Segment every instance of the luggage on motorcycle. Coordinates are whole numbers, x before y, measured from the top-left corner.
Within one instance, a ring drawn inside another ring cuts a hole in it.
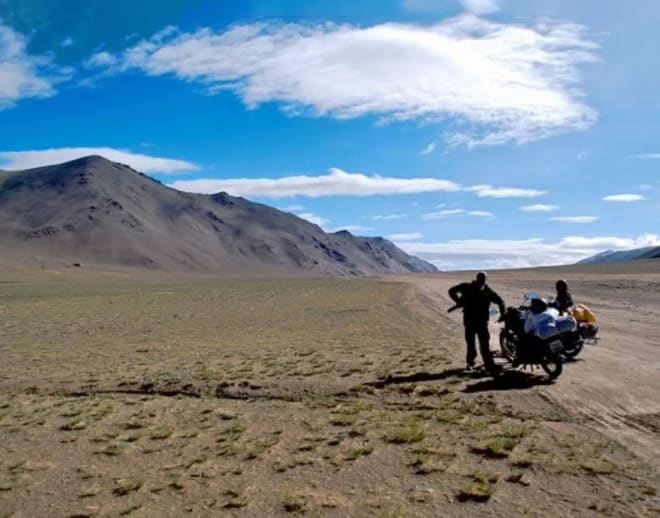
[[[577,327],[577,323],[576,319],[570,316],[560,316],[556,318],[556,326],[560,333],[573,332]]]
[[[529,333],[533,333],[541,338],[546,339],[563,333],[575,331],[578,322],[571,316],[561,316],[555,308],[550,308],[537,314],[531,313],[527,316],[525,323],[525,332]]]
[[[579,322],[583,322],[593,324],[596,320],[594,313],[586,306],[582,304],[577,304],[572,312],[572,316]]]
[[[549,338],[555,335],[559,334],[556,324],[556,320],[552,313],[547,310],[536,314],[530,312],[527,316],[524,326],[525,333],[531,333],[543,339]]]

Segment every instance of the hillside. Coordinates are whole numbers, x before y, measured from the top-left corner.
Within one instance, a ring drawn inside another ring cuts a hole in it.
[[[126,165],[115,163],[98,156],[90,156],[66,163],[0,175],[0,246],[26,257],[40,256],[68,261],[136,266],[169,271],[196,271],[226,273],[286,272],[328,275],[360,275],[435,271],[432,265],[407,254],[385,239],[357,237],[347,232],[327,233],[317,226],[292,214],[223,193],[204,195],[185,193],[172,189]]]
[[[586,264],[603,263],[620,262],[643,259],[660,258],[660,247],[644,247],[636,249],[620,251],[614,251],[608,250],[595,255],[578,262],[577,264]]]

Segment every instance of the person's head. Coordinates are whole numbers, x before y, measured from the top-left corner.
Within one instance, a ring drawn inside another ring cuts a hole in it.
[[[556,282],[556,291],[559,293],[566,293],[568,290],[568,285],[566,281],[562,279],[561,279]]]
[[[475,281],[478,286],[484,286],[486,283],[487,279],[487,275],[484,271],[477,273]]]

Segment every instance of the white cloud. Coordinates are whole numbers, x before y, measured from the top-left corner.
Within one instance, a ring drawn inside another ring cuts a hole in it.
[[[14,31],[11,27],[4,25],[0,18],[0,110],[11,107],[18,101],[28,98],[43,98],[55,95],[55,85],[69,78],[73,71],[67,67],[55,67],[51,56],[35,56],[27,53],[27,41],[24,36]]]
[[[408,215],[406,214],[392,214],[388,215],[377,215],[372,217],[371,219],[377,221],[387,221],[401,219],[408,217]]]
[[[477,193],[478,197],[497,198],[521,198],[538,197],[547,194],[547,191],[528,189],[501,187],[495,187],[491,185],[479,185],[466,189],[469,191],[473,191]]]
[[[296,212],[305,210],[305,207],[302,205],[290,205],[279,209],[286,212]]]
[[[435,220],[461,216],[480,217],[491,218],[495,216],[492,212],[484,211],[467,211],[464,209],[446,209],[421,215],[423,220]],[[442,205],[438,207],[442,207]]]
[[[117,64],[117,58],[105,50],[94,54],[84,63],[85,66],[90,68],[111,66]]]
[[[388,235],[386,239],[396,242],[407,241],[411,241],[423,239],[424,235],[418,232],[413,232],[409,233],[399,233]]]
[[[343,230],[353,233],[369,232],[375,230],[371,227],[360,225],[347,225],[345,226],[338,227],[333,231],[335,232]]]
[[[419,153],[422,155],[429,155],[435,151],[436,145],[435,143],[430,143]]]
[[[634,202],[641,201],[646,199],[644,196],[636,194],[618,194],[614,195],[611,195],[603,197],[603,201],[614,202]]]
[[[457,191],[461,189],[459,185],[447,180],[432,178],[401,178],[372,176],[356,173],[349,173],[333,167],[328,174],[320,176],[294,176],[278,178],[199,179],[195,180],[174,182],[171,187],[185,191],[201,193],[212,193],[224,191],[234,195],[247,196],[260,196],[274,198],[301,196],[313,197],[332,196],[361,196],[451,191]]]
[[[62,47],[67,48],[73,45],[74,43],[74,39],[73,41],[72,37],[68,37],[63,40],[62,39],[61,45]]]
[[[494,0],[461,0],[461,3],[466,10],[473,13],[478,15],[491,13],[499,10],[498,2]]]
[[[79,148],[64,148],[24,151],[0,151],[0,164],[3,168],[17,170],[33,168],[65,162],[91,155],[99,155],[113,161],[127,164],[137,170],[146,173],[174,173],[182,171],[193,171],[200,168],[194,164],[186,161],[168,158],[164,158],[135,153],[128,151],[105,147],[93,148],[81,147]]]
[[[599,218],[595,216],[560,216],[556,217],[549,218],[549,220],[557,222],[572,223],[579,224],[592,223],[598,220]]]
[[[580,65],[595,61],[597,45],[586,39],[584,27],[569,23],[545,21],[535,25],[497,23],[466,14],[431,25],[388,23],[367,27],[327,23],[315,25],[272,23],[237,25],[222,33],[205,28],[190,33],[182,33],[170,28],[113,57],[118,63],[110,65],[113,72],[120,73],[130,69],[139,69],[150,75],[173,75],[187,82],[204,85],[209,95],[228,90],[235,92],[250,109],[271,102],[279,102],[288,114],[322,116],[346,119],[375,114],[385,120],[454,121],[453,129],[448,138],[451,143],[470,146],[482,144],[524,143],[565,131],[589,128],[596,121],[597,113],[584,103],[580,87]]]
[[[320,227],[325,230],[326,225],[330,222],[330,220],[321,216],[311,213],[301,213],[296,215],[299,217],[306,220]]]
[[[651,159],[660,159],[660,153],[648,153],[644,154],[633,155],[629,158]]]
[[[573,263],[606,250],[623,250],[649,246],[660,246],[660,236],[653,234],[644,234],[636,238],[567,236],[553,243],[540,238],[535,238],[520,240],[489,240],[485,239],[463,240],[429,243],[415,242],[398,244],[403,250],[431,262],[441,269],[483,269],[529,267],[565,264]]]
[[[639,189],[643,191],[647,191],[652,190],[653,186],[649,184],[641,184],[640,186],[639,184]]]
[[[465,215],[466,211],[463,209],[446,209],[444,210],[428,213],[422,215],[422,219],[427,220],[436,220]]]
[[[548,212],[558,210],[559,206],[555,205],[545,204],[533,204],[535,205],[522,206],[519,210],[530,212]]]

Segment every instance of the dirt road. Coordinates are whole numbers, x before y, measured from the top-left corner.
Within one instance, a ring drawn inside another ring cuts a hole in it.
[[[602,340],[598,346],[587,346],[575,362],[567,363],[561,377],[553,385],[537,385],[526,390],[500,391],[499,397],[515,400],[528,406],[538,404],[540,398],[554,403],[585,423],[603,432],[660,470],[660,314],[660,266],[652,263],[643,263],[639,268],[629,269],[614,266],[593,268],[545,269],[531,271],[495,272],[489,276],[489,283],[505,300],[508,305],[518,305],[525,291],[537,291],[540,295],[551,294],[557,278],[566,278],[577,301],[584,303],[594,310],[597,316]],[[446,290],[455,283],[472,279],[473,273],[410,278],[418,287],[425,302],[433,310],[454,321],[457,335],[461,332],[461,313],[456,312],[448,316],[444,313],[451,304]],[[491,324],[491,348],[497,349],[497,324]],[[465,351],[456,351],[457,361],[461,361]]]

